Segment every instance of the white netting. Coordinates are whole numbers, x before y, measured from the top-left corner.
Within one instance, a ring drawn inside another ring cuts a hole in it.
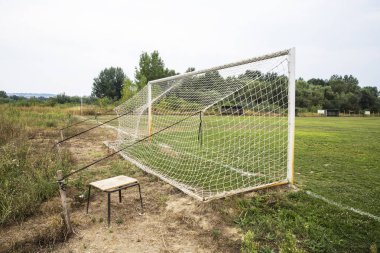
[[[144,170],[158,176],[189,194],[204,200],[228,195],[279,182],[286,182],[287,174],[288,120],[288,51],[283,51],[268,57],[256,58],[203,71],[199,71],[151,82],[129,100],[115,109],[118,115],[126,114],[119,119],[119,134],[117,142],[109,144],[115,149],[119,149],[131,145],[122,152],[124,157]],[[147,139],[133,145],[132,144],[150,135]]]

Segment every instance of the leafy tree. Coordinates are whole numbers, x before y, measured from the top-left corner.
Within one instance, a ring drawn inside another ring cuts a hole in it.
[[[110,104],[112,101],[113,100],[111,100],[107,97],[102,97],[104,98],[99,98],[97,101],[98,105],[103,108],[107,108],[105,107]]]
[[[193,67],[188,67],[186,71],[185,70],[186,73],[195,71],[195,68]]]
[[[378,87],[363,87],[361,90],[361,97],[359,102],[360,106],[363,110],[365,109],[373,111],[379,111],[380,109],[380,103],[379,92],[377,88]]]
[[[246,70],[246,71],[242,76],[241,74],[240,78],[246,78],[255,79],[259,78],[263,75],[260,71],[256,70]]]
[[[124,82],[124,80],[126,77],[122,69],[118,67],[117,68],[111,67],[106,69],[102,70],[97,78],[94,78],[93,88],[92,91],[92,95],[97,97],[102,98],[106,97],[113,100],[121,99],[121,94]]]
[[[360,96],[351,92],[347,92],[349,93],[342,93],[337,95],[337,107],[335,107],[341,110],[341,111],[345,111],[349,110],[358,111],[360,110],[359,103]]]
[[[148,82],[154,80],[178,74],[173,70],[166,68],[164,62],[159,55],[158,51],[155,51],[150,54],[143,52],[140,56],[139,63],[139,67],[135,69],[135,83],[138,90],[142,89]]]
[[[61,93],[63,94],[58,94],[56,97],[56,99],[57,103],[61,104],[65,104],[66,103],[71,102],[70,97],[66,95],[64,94],[66,93]]]
[[[126,101],[127,100],[135,94],[137,90],[137,88],[134,82],[127,77],[126,79],[125,77],[124,84],[122,90],[122,101]]]
[[[337,75],[333,75],[328,82],[328,85],[331,86],[332,90],[337,93],[346,93],[351,92],[357,94],[359,94],[360,90],[358,79],[354,77],[351,75],[345,75],[344,77]]]
[[[326,81],[322,79],[317,78],[313,78],[307,81],[310,84],[314,85],[325,86],[327,85],[327,81]]]
[[[8,97],[5,91],[0,91],[0,98],[7,98]]]
[[[218,71],[211,71],[204,74],[205,75],[195,76],[189,79],[184,79],[182,84],[181,89],[173,92],[177,96],[192,103],[204,104],[204,105],[208,104],[212,100],[216,100],[217,98],[221,98],[221,93],[217,90],[221,88],[219,87],[224,87],[223,82],[225,82],[224,78],[220,74]],[[203,84],[207,83],[207,87]]]
[[[324,98],[325,88],[321,86],[317,85],[313,85],[308,82],[307,82],[302,79],[298,79],[296,82],[296,107],[301,108],[306,108],[310,111],[314,108],[319,107],[319,108],[323,106],[324,102]]]
[[[342,76],[338,75],[332,75],[328,81],[316,78],[311,79],[306,82],[302,79],[298,79],[296,82],[296,107],[306,109],[309,111],[314,111],[318,108],[329,109],[338,109],[342,111],[353,111],[358,112],[365,109],[377,112],[380,111],[380,95],[377,87],[360,87],[358,79],[351,75],[346,75]]]

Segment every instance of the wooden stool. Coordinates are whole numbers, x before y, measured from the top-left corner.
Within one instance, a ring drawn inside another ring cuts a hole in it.
[[[87,202],[87,208],[86,213],[88,213],[90,197],[91,187],[94,187],[102,191],[107,193],[108,197],[108,226],[110,226],[111,214],[110,216],[111,193],[118,191],[119,193],[119,202],[121,202],[121,190],[129,188],[134,186],[138,186],[142,211],[143,213],[143,204],[142,200],[140,184],[139,183],[136,179],[121,175],[122,176],[118,176],[106,179],[93,182],[92,181],[89,185],[88,197]]]

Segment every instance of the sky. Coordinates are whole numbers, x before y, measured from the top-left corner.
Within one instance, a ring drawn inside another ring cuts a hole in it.
[[[380,88],[380,0],[341,0],[257,1],[227,0],[157,1],[107,1],[57,0],[39,1],[0,0],[0,89],[9,93],[16,92],[49,93],[55,94],[64,92],[69,95],[90,95],[93,81],[102,69],[112,66],[122,68],[128,77],[133,79],[139,56],[143,51],[150,52],[158,50],[167,67],[181,73],[191,66],[200,69],[231,62],[294,47],[296,48],[296,77],[302,77],[307,80],[314,77],[327,79],[334,74],[344,75],[351,74],[359,79],[360,86],[376,86]]]

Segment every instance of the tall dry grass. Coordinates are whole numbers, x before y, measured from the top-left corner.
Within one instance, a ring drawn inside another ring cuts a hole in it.
[[[24,108],[18,108],[6,105],[0,105],[0,225],[22,220],[33,214],[38,206],[44,201],[58,193],[57,185],[54,181],[56,171],[59,169],[66,171],[70,169],[71,161],[69,153],[63,150],[60,157],[55,149],[51,149],[55,138],[58,139],[57,127],[63,126],[66,122],[70,121],[70,117],[67,112],[58,110],[53,108],[29,107],[28,110]]]

